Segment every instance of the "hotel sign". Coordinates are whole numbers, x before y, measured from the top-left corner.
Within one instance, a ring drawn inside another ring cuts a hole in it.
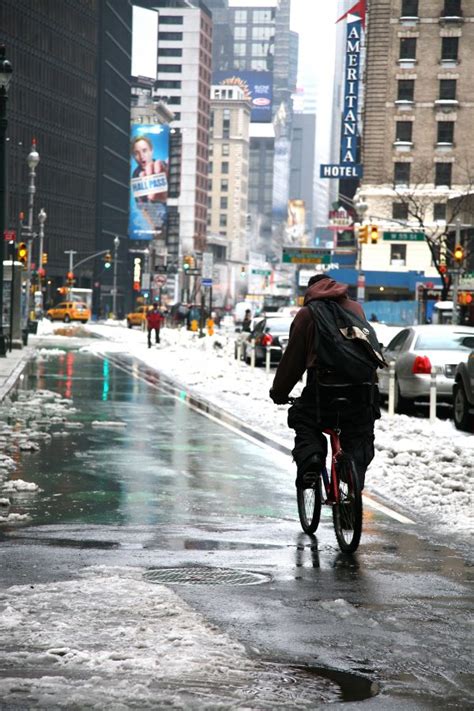
[[[342,122],[340,164],[320,164],[320,177],[333,179],[348,178],[362,178],[362,166],[358,161],[358,145],[359,141],[358,132],[359,90],[361,68],[360,58],[362,34],[365,24],[366,0],[360,0],[337,21],[347,18],[344,87],[344,104]]]

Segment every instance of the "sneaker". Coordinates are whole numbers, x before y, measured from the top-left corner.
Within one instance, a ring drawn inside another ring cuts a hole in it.
[[[317,482],[322,470],[323,464],[322,457],[316,453],[300,466],[302,471],[298,471],[297,477],[295,483],[297,487],[308,488],[312,488]]]

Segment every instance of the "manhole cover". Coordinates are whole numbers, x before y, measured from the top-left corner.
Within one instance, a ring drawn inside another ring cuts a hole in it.
[[[269,575],[231,569],[212,567],[178,567],[174,568],[151,568],[144,573],[144,579],[151,583],[162,584],[172,583],[177,584],[236,585],[252,585],[265,583],[271,581],[271,576]]]

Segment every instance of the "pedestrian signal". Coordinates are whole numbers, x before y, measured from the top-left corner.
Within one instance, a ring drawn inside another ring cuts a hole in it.
[[[28,250],[26,244],[27,243],[22,242],[18,245],[17,254],[17,261],[21,262],[24,267],[28,266],[27,265],[28,255]]]

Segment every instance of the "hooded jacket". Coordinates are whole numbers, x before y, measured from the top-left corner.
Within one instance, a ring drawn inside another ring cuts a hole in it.
[[[323,299],[330,299],[335,301],[342,307],[352,312],[357,316],[365,318],[365,314],[360,304],[351,300],[347,294],[348,286],[331,278],[324,278],[309,287],[304,295],[304,305],[298,312],[291,325],[288,344],[277,369],[271,390],[283,400],[287,397],[307,369],[315,368],[317,364],[315,345],[315,339],[316,335],[314,319],[308,305],[312,301]]]

